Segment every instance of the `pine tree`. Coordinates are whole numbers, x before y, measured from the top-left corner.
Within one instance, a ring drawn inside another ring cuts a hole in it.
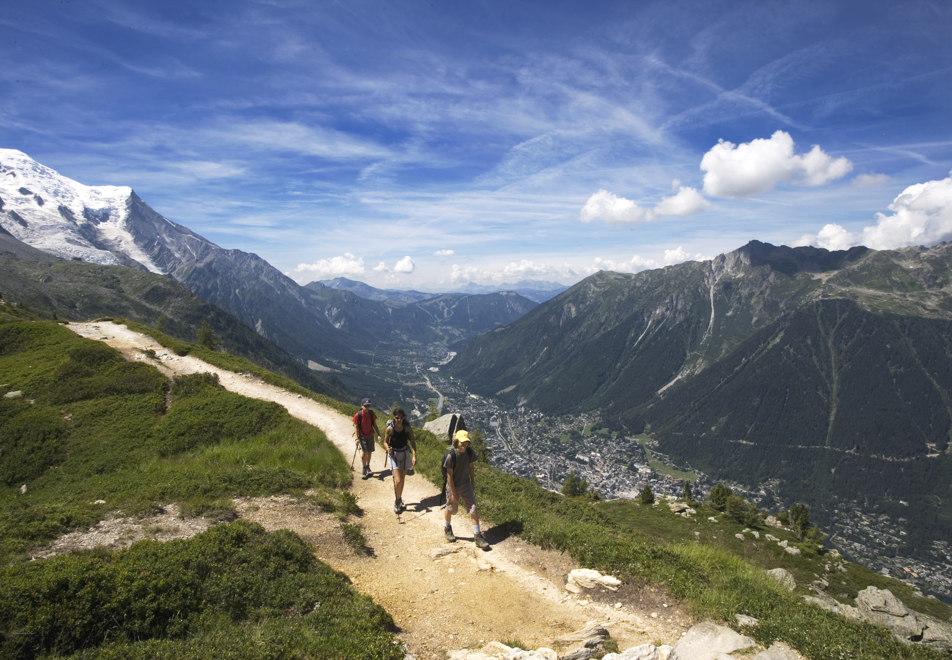
[[[570,497],[576,497],[579,493],[579,486],[578,479],[573,469],[564,481],[561,491],[563,495]]]
[[[655,497],[653,492],[649,485],[645,485],[645,486],[640,493],[639,498],[641,503],[645,505],[650,505],[654,503]]]
[[[216,350],[218,339],[216,335],[207,322],[203,320],[197,332],[196,337],[197,343],[210,350]]]
[[[690,504],[693,499],[693,494],[691,485],[689,481],[685,480],[684,485],[682,499],[686,502]]]

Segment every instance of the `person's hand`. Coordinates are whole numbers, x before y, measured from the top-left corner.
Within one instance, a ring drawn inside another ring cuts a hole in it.
[[[448,503],[452,505],[453,505],[457,504],[458,500],[458,498],[455,494],[451,493],[450,494],[447,499]]]
[[[413,453],[412,457],[412,461],[411,465],[414,466],[416,465],[417,460],[416,453]]]

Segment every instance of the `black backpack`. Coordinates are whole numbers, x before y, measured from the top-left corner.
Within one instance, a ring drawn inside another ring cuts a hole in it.
[[[445,504],[446,500],[447,470],[445,466],[448,457],[452,457],[451,466],[455,470],[455,457],[456,451],[452,444],[453,438],[456,432],[462,430],[467,430],[462,415],[454,415],[451,419],[448,431],[448,436],[450,443],[449,449],[442,455],[440,463],[441,472],[443,479],[443,485],[440,497],[440,505]]]

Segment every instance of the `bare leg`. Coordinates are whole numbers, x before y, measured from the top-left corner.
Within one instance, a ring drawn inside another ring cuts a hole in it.
[[[400,500],[402,499],[402,494],[404,487],[406,473],[406,469],[393,470],[393,478],[395,499]]]

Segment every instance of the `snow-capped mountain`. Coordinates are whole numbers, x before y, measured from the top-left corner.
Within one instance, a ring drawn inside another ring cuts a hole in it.
[[[322,361],[329,357],[346,358],[351,355],[341,331],[328,319],[328,311],[313,301],[308,292],[255,254],[221,248],[185,227],[165,219],[127,187],[84,185],[59,174],[17,150],[0,149],[0,226],[21,241],[33,247],[64,258],[111,265],[121,265],[159,273],[179,281],[199,297],[235,315],[261,335],[275,342],[300,360]]]
[[[65,177],[16,150],[0,149],[0,225],[18,239],[34,247],[67,259],[76,258],[95,263],[129,266],[168,275],[184,261],[194,259],[208,241],[187,229],[168,220],[153,211],[127,186],[87,186]]]

